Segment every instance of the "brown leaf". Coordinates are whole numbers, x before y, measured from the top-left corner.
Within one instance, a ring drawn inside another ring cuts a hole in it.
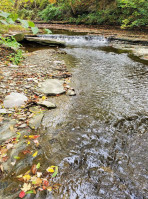
[[[32,174],[36,174],[37,170],[36,165],[33,165],[31,168],[31,170]]]
[[[21,152],[25,155],[27,154],[31,154],[31,151],[29,150],[25,150]]]

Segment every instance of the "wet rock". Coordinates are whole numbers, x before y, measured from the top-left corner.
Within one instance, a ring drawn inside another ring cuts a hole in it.
[[[65,47],[65,43],[62,41],[61,41],[54,39],[50,39],[38,37],[26,37],[24,38],[28,41],[30,41],[42,44],[43,45],[56,46]]]
[[[31,112],[35,114],[43,113],[43,111],[40,107],[36,106],[32,106],[34,107],[30,107],[29,110]],[[29,114],[30,114],[30,113],[29,112]]]
[[[0,109],[0,114],[8,114],[13,112],[5,109]]]
[[[24,40],[24,33],[17,33],[12,36],[17,40],[15,41],[18,41],[19,42]]]
[[[5,97],[4,103],[4,107],[7,108],[17,107],[23,105],[25,102],[26,101],[28,100],[26,96],[24,94],[20,93],[18,93],[12,92],[11,94]]]
[[[15,125],[16,121],[12,120],[13,121],[8,121],[3,124],[0,128],[0,143],[1,143],[6,140],[14,136],[15,135],[16,135],[15,131],[12,130],[12,127]]]
[[[50,102],[45,100],[45,101],[40,102],[36,103],[39,105],[44,106],[48,108],[56,108],[56,105]]]
[[[27,124],[23,124],[18,127],[20,128],[26,128],[27,126]]]
[[[44,115],[43,114],[43,113],[39,114],[38,114],[32,118],[29,122],[29,127],[32,129],[38,129],[39,128],[42,121]]]
[[[70,89],[67,91],[67,95],[71,96],[75,96],[76,94],[74,90],[75,89]]]
[[[45,82],[41,83],[38,85],[39,87],[37,91],[38,91],[47,95],[55,95],[65,93],[65,91],[63,85],[64,82],[62,80],[52,79],[47,79]]]

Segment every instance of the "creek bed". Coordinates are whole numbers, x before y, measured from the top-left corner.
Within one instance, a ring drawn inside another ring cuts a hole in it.
[[[118,199],[141,199],[148,198],[148,149],[147,145],[148,141],[148,69],[146,64],[130,58],[127,51],[114,51],[105,39],[101,37],[97,40],[85,40],[83,36],[74,36],[70,40],[68,36],[66,37],[67,47],[60,50],[68,54],[60,54],[59,57],[65,61],[69,70],[73,75],[71,85],[75,88],[77,95],[73,97],[61,96],[55,99],[58,108],[46,113],[43,120],[43,129],[40,130],[41,136],[40,142],[41,152],[40,161],[45,169],[49,165],[59,165],[59,173],[55,179],[61,185],[58,191],[52,193],[37,195],[35,198],[45,199],[85,199]],[[27,198],[34,198],[32,195]]]

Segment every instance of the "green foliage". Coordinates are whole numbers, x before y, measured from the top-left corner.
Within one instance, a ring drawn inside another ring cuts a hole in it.
[[[53,20],[60,20],[64,19],[64,17],[65,11],[66,11],[64,6],[57,7],[51,4],[47,6],[43,11],[39,12],[39,16],[42,17],[40,18],[46,21]]]
[[[8,57],[10,61],[14,64],[18,65],[23,59],[24,58],[23,55],[23,51],[19,49],[19,50],[16,51],[16,53],[10,53],[12,54]]]
[[[14,37],[11,37],[5,38],[0,35],[0,45],[2,45],[2,44],[7,47],[10,47],[16,50],[16,51],[15,53],[11,53],[9,57],[8,57],[10,61],[14,64],[19,64],[20,62],[21,60],[22,62],[23,56],[23,51],[19,49],[21,45],[22,44],[20,44],[16,41]]]
[[[148,25],[148,1],[144,0],[117,0],[118,5],[117,3],[118,8],[120,11],[120,17],[122,28],[129,28],[137,26],[143,26]]]
[[[8,47],[13,47],[11,48],[17,49],[21,46],[16,40],[14,37],[6,37],[8,38],[2,37],[0,34],[0,44],[2,44]]]
[[[51,4],[47,6],[44,10],[39,13],[39,16],[43,19],[47,21],[52,20],[67,20],[71,23],[82,24],[82,23],[87,24],[120,25],[122,29],[123,28],[130,28],[144,26],[148,26],[148,1],[144,0],[99,0],[101,1],[91,0],[58,0],[57,3]]]

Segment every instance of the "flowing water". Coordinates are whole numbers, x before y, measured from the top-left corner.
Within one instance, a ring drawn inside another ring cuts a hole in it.
[[[43,123],[44,129],[40,131],[41,137],[40,142],[42,154],[40,162],[46,168],[50,165],[59,165],[59,173],[55,179],[61,185],[58,191],[54,193],[39,195],[35,196],[36,199],[148,199],[148,69],[146,64],[138,62],[134,57],[130,58],[127,52],[113,49],[105,38],[96,36],[89,36],[83,35],[79,36],[53,35],[45,35],[44,37],[54,38],[66,41],[66,48],[60,49],[68,54],[59,55],[59,59],[64,59],[69,70],[73,74],[71,85],[75,88],[77,95],[73,97],[64,95],[52,100],[57,104],[58,108],[47,112],[44,118]],[[34,198],[34,196],[29,196],[26,198]]]
[[[46,138],[43,138],[46,158],[53,163],[59,165],[59,174],[57,179],[61,186],[58,192],[45,198],[84,199],[141,199],[148,198],[148,70],[148,66],[130,59],[127,52],[117,53],[109,45],[106,39],[102,37],[92,36],[61,36],[57,35],[50,37],[65,41],[68,47],[61,49],[68,54],[61,57],[64,59],[73,75],[72,84],[76,91],[77,95],[68,101],[66,99],[61,102],[61,108],[54,114],[47,114],[44,120],[44,124],[47,129]]]

